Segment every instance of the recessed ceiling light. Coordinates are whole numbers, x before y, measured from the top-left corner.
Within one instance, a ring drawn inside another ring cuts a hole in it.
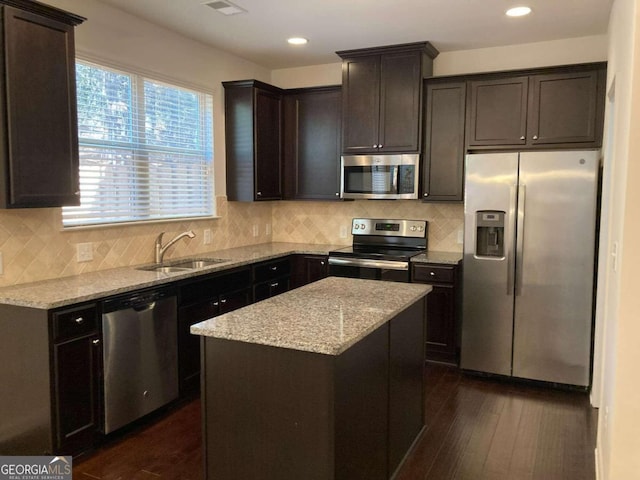
[[[300,37],[292,37],[288,39],[287,42],[292,45],[303,45],[308,43],[308,41],[306,38]]]
[[[506,15],[512,17],[518,17],[527,15],[531,13],[531,8],[524,6],[518,6],[520,7],[515,7],[510,9],[506,11]]]

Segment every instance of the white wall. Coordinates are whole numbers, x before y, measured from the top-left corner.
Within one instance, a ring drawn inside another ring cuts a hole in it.
[[[609,24],[610,41],[609,46],[608,85],[612,93],[607,114],[610,134],[605,150],[610,155],[605,160],[605,180],[610,182],[609,208],[607,212],[609,229],[602,232],[601,240],[608,243],[604,275],[599,278],[599,288],[605,292],[598,296],[603,303],[598,306],[599,320],[602,324],[602,336],[595,341],[602,364],[598,367],[602,382],[597,445],[599,476],[602,480],[622,480],[640,478],[640,386],[636,367],[640,364],[640,323],[638,319],[640,304],[637,288],[637,273],[640,266],[640,226],[638,222],[640,215],[640,170],[637,160],[640,155],[640,140],[637,133],[640,129],[640,52],[635,47],[640,40],[638,0],[615,0]],[[610,254],[616,249],[617,260]]]
[[[603,61],[607,59],[607,35],[593,36],[497,47],[441,53],[434,61],[434,75],[440,76],[469,73],[518,69]]]
[[[441,76],[539,67],[607,61],[607,35],[594,36],[498,47],[440,53],[434,61],[434,76]],[[338,57],[335,63],[305,67],[274,70],[271,74],[271,83],[282,88],[290,88],[341,84],[341,65]]]

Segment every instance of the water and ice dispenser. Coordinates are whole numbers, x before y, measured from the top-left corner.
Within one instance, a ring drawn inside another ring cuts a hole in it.
[[[504,257],[504,233],[505,211],[476,211],[476,240],[475,257]]]

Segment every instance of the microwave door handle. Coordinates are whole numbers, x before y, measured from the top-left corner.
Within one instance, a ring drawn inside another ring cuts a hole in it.
[[[399,166],[395,165],[391,167],[392,171],[391,176],[391,192],[396,194],[399,193],[398,190],[398,182]]]

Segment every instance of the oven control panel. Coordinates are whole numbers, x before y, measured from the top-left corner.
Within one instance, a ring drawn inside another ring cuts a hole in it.
[[[427,230],[427,222],[423,220],[408,220],[398,219],[394,220],[386,219],[372,219],[354,218],[352,222],[352,235],[359,235],[393,236],[408,237],[425,238]]]

